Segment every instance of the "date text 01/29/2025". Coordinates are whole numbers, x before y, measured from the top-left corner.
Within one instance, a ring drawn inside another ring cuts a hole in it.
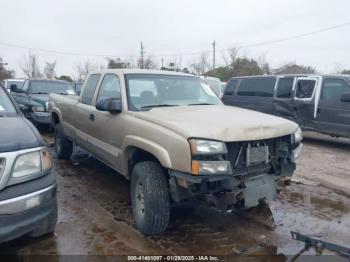
[[[169,256],[129,256],[127,257],[128,261],[217,261],[220,259],[216,256],[208,256],[204,255],[200,256],[171,256],[167,255]]]

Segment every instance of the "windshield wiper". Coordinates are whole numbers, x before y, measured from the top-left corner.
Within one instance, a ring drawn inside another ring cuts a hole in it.
[[[203,103],[191,103],[193,104],[188,104],[188,106],[202,105],[215,105],[217,104]]]
[[[49,93],[40,92],[37,92],[33,93],[29,93],[32,94],[47,94]]]
[[[179,105],[169,104],[153,104],[155,105],[150,105],[142,106],[141,109],[144,109],[158,107],[168,107],[177,106]]]

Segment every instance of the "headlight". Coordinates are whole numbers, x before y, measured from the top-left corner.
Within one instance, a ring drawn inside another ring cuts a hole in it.
[[[192,163],[192,174],[195,175],[223,175],[230,174],[232,173],[230,163],[229,161],[201,161],[193,160]]]
[[[192,155],[206,155],[221,154],[225,154],[227,153],[227,149],[225,143],[223,142],[206,140],[192,139],[189,140]]]
[[[302,131],[299,127],[297,130],[293,135],[293,141],[291,142],[295,143],[298,143],[302,141],[303,139]]]
[[[45,107],[43,106],[33,106],[32,109],[33,112],[45,112]]]
[[[24,154],[18,157],[15,162],[12,173],[12,177],[17,178],[35,174],[40,172],[44,172],[48,171],[51,167],[51,158],[48,151],[46,150],[39,150],[41,151],[36,151]]]

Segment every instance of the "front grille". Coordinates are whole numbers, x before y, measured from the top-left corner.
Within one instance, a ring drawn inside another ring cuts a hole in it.
[[[5,168],[6,159],[4,158],[0,158],[0,180],[4,172]]]
[[[274,165],[278,163],[278,160],[280,156],[280,150],[281,146],[285,145],[286,137],[280,137],[278,138],[270,139],[254,141],[232,142],[226,144],[228,152],[227,157],[230,162],[233,171],[233,175],[240,175],[269,173],[273,171]],[[256,162],[252,161],[250,157],[254,154],[260,153],[266,155],[259,156],[255,155]],[[262,150],[257,150],[259,148]]]

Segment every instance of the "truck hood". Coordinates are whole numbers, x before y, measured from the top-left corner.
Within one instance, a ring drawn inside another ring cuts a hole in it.
[[[207,105],[203,106],[182,106],[170,107],[154,108],[148,111],[134,113],[136,117],[170,129],[188,138],[192,137],[219,140],[227,142],[232,141],[239,141],[260,140],[283,136],[294,133],[298,129],[298,125],[291,121],[278,117],[250,110],[234,107],[222,105]]]
[[[28,96],[29,96],[31,100],[41,103],[45,104],[45,102],[48,102],[49,98],[49,94],[28,94]]]
[[[0,117],[0,124],[1,128],[0,137],[0,152],[9,152],[32,148],[37,147],[44,145],[44,143],[40,135],[33,125],[29,121],[23,117]]]

